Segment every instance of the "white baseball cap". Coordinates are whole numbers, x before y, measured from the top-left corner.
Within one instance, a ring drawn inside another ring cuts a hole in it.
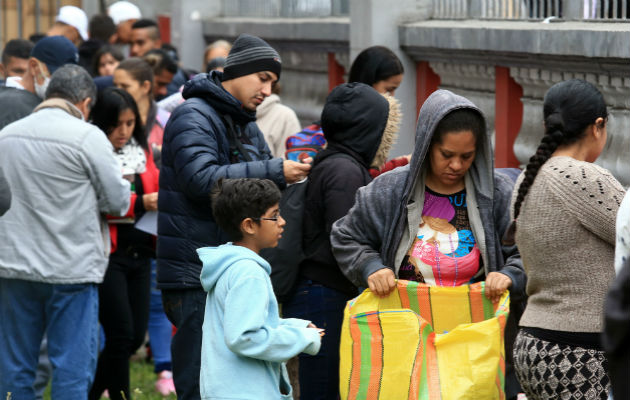
[[[88,19],[86,13],[81,9],[77,7],[73,6],[64,6],[59,9],[59,13],[56,17],[56,21],[61,22],[76,28],[83,40],[87,40],[89,36],[88,35]]]
[[[116,25],[122,22],[132,19],[141,19],[141,14],[140,9],[135,5],[127,1],[119,1],[112,4],[108,9],[108,14],[112,19]]]

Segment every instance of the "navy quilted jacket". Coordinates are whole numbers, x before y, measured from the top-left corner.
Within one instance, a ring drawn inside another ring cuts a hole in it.
[[[227,235],[220,230],[213,219],[209,194],[216,181],[221,178],[268,178],[282,188],[286,185],[283,172],[283,160],[279,158],[271,159],[271,154],[261,132],[255,123],[255,113],[245,110],[239,101],[221,87],[221,72],[214,72],[210,75],[202,73],[186,83],[183,94],[186,101],[174,110],[165,128],[162,152],[162,167],[160,173],[158,204],[158,238],[157,242],[158,288],[165,289],[201,288],[200,275],[202,265],[196,253],[197,248],[219,245],[228,241]],[[236,133],[246,137],[244,147],[253,161],[246,162],[243,156],[239,154],[239,162],[232,164],[230,160],[230,148],[225,120],[225,115],[229,115],[233,121]]]

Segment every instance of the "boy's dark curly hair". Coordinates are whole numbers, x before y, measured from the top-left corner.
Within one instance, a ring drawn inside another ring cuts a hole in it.
[[[240,226],[242,221],[247,218],[260,218],[271,207],[279,203],[281,196],[281,192],[273,182],[267,179],[238,178],[240,179],[220,179],[211,191],[212,209],[215,221],[228,235],[232,241],[242,240],[243,236]],[[256,224],[261,222],[255,220]]]

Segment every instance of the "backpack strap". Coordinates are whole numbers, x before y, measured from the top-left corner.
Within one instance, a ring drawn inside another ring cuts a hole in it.
[[[247,162],[253,161],[249,154],[245,149],[236,132],[232,118],[229,114],[222,115],[222,118],[227,128],[227,136],[230,147],[230,155],[238,156],[240,153]]]

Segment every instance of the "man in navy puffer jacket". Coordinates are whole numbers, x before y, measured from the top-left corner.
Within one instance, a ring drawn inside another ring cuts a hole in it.
[[[226,61],[224,73],[201,74],[186,83],[183,94],[186,101],[173,112],[165,128],[160,177],[157,254],[158,272],[158,288],[162,289],[163,302],[166,314],[178,330],[172,341],[172,357],[175,386],[179,399],[199,399],[199,376],[202,330],[206,295],[200,284],[201,263],[196,253],[196,248],[219,245],[228,241],[228,236],[220,230],[212,216],[209,193],[219,178],[264,178],[272,180],[281,188],[306,177],[311,165],[273,158],[261,132],[255,124],[255,108],[270,94],[272,86],[279,78],[281,67],[279,54],[260,38],[242,34],[235,42]]]

